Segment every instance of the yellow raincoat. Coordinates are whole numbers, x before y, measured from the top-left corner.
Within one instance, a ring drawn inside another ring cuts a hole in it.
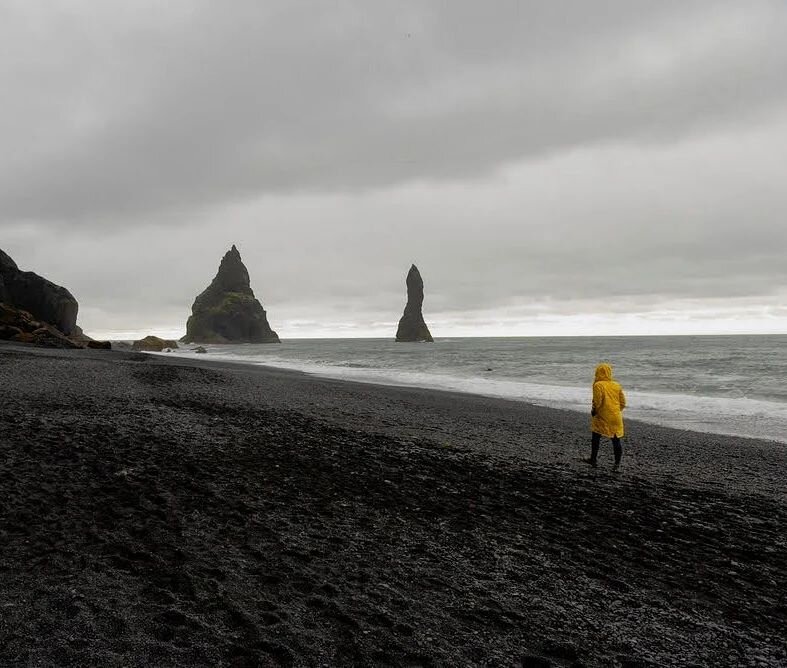
[[[626,405],[626,401],[621,385],[612,378],[612,367],[606,363],[597,365],[593,387],[591,430],[608,438],[624,436],[624,428],[622,412]]]

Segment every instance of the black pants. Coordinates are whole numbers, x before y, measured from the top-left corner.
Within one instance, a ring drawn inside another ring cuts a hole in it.
[[[591,461],[595,463],[596,462],[600,444],[601,434],[592,431],[592,444]],[[611,438],[613,446],[615,461],[616,465],[620,463],[622,456],[622,445],[620,440],[616,435]]]

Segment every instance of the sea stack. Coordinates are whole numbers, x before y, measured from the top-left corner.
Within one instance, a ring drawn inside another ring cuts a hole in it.
[[[433,342],[433,339],[423,317],[422,309],[424,298],[424,284],[418,268],[413,264],[408,273],[406,281],[407,289],[407,302],[403,315],[400,320],[396,336],[396,342]]]
[[[208,288],[197,297],[192,308],[192,313],[187,323],[187,333],[180,341],[188,343],[280,343],[279,338],[269,325],[265,311],[251,289],[248,272],[235,245],[224,255],[217,274]]]

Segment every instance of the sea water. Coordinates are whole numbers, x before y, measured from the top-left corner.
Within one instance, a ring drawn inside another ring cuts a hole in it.
[[[603,360],[613,365],[615,378],[624,386],[629,404],[625,416],[657,424],[686,429],[787,442],[787,335],[753,336],[443,338],[431,343],[397,343],[389,339],[312,339],[284,340],[281,344],[205,346],[209,352],[201,357],[294,369],[322,376],[372,383],[442,389],[504,398],[589,413],[594,366]],[[185,346],[176,354],[196,357],[192,346]]]

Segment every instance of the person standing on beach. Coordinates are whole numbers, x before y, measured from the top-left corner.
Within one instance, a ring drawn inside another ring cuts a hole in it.
[[[621,439],[624,435],[624,428],[622,412],[626,405],[625,395],[620,384],[612,378],[612,366],[607,363],[601,363],[596,367],[592,395],[591,423],[592,439],[591,457],[587,461],[592,466],[596,466],[601,436],[612,439],[615,461],[614,470],[619,470],[622,456],[622,448]]]

